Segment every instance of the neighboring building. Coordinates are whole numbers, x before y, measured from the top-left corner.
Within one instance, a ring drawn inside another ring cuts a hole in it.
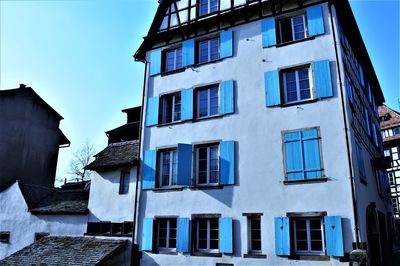
[[[386,196],[387,189],[385,171],[378,166],[383,154],[377,106],[384,102],[383,94],[348,2],[343,0],[326,1],[206,0],[163,0],[160,4],[148,34],[134,58],[146,64],[143,113],[144,125],[141,135],[140,160],[143,164],[140,171],[141,189],[137,239],[142,249],[142,265],[284,265],[289,264],[316,265],[347,264],[357,249],[367,249],[370,265],[382,265],[390,251],[391,208]]]
[[[88,209],[89,189],[58,189],[26,184],[16,181],[13,185],[0,193],[0,260],[29,245],[41,238],[45,236],[82,236],[85,232],[88,219]]]
[[[43,265],[50,266],[69,265],[80,266],[103,265],[123,265],[124,257],[124,251],[127,241],[123,240],[118,240],[104,239],[89,237],[68,237],[62,236],[52,237],[45,237],[8,257],[4,260],[0,261],[0,265],[14,266],[27,265]]]
[[[123,112],[127,113],[128,119],[126,124],[122,126],[106,132],[108,139],[108,146],[94,157],[95,159],[86,169],[94,171],[91,176],[91,188],[89,202],[89,208],[90,212],[86,235],[117,237],[128,240],[125,252],[125,261],[123,265],[130,265],[130,259],[131,253],[135,202],[138,149],[138,144],[140,113],[140,107],[123,110]]]
[[[0,90],[0,167],[1,171],[0,182],[0,192],[6,189],[17,181],[27,184],[43,186],[52,188],[54,185],[59,148],[71,144],[59,128],[60,122],[63,118],[37,94],[31,88],[21,84],[19,88],[7,90]]]
[[[384,150],[385,156],[390,157],[391,162],[391,166],[387,170],[390,187],[391,195],[391,199],[395,218],[400,219],[400,212],[399,214],[400,207],[400,142],[400,113],[384,105],[379,107],[379,113],[381,124],[381,129],[382,133]]]

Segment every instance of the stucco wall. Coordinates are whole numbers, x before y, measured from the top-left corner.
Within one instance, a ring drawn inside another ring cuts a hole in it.
[[[134,200],[136,185],[136,167],[124,168],[124,170],[130,171],[129,190],[127,194],[119,194],[120,175],[122,168],[114,170],[102,172],[93,172],[91,178],[91,185],[89,201],[89,208],[90,212],[89,219],[91,221],[106,221],[117,222],[132,221],[133,219]]]
[[[29,212],[23,196],[19,188],[18,183],[15,183],[4,191],[0,193],[0,231],[10,231],[10,243],[0,243],[0,260],[13,253],[34,242],[34,236],[36,232],[45,232],[51,235],[81,236],[85,233],[88,216],[86,215],[33,215]]]
[[[328,215],[337,215],[343,218],[345,249],[348,253],[354,240],[349,173],[345,151],[345,141],[338,87],[337,69],[328,9],[325,4],[323,11],[326,34],[319,36],[314,39],[282,47],[262,48],[261,29],[260,21],[234,27],[234,56],[219,62],[187,69],[183,72],[162,77],[158,76],[148,78],[146,97],[152,97],[167,92],[231,79],[235,79],[235,114],[220,118],[161,127],[144,128],[143,150],[152,149],[162,146],[213,140],[237,140],[236,167],[236,185],[219,190],[188,190],[159,193],[142,190],[138,237],[141,242],[141,223],[144,217],[153,217],[157,215],[177,215],[181,217],[189,217],[193,214],[208,213],[219,213],[224,217],[234,217],[234,256],[225,255],[221,258],[207,258],[181,255],[161,255],[144,252],[142,261],[146,265],[158,264],[205,265],[213,265],[217,262],[229,262],[241,265],[261,265],[292,264],[319,265],[324,262],[299,261],[289,260],[275,255],[274,232],[274,217],[286,216],[286,212],[326,211]],[[303,64],[326,59],[330,60],[334,97],[313,103],[281,108],[265,108],[264,72]],[[328,181],[324,183],[319,183],[296,185],[284,185],[284,171],[282,147],[282,131],[320,126],[322,146],[323,165]],[[243,254],[247,253],[247,222],[241,213],[263,213],[262,220],[262,252],[268,256],[267,260],[253,259],[244,259]],[[332,258],[328,264],[339,264],[338,260]]]

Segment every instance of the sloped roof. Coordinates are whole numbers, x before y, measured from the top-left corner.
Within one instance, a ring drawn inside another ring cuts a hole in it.
[[[117,254],[126,246],[127,240],[114,240],[89,237],[49,236],[41,239],[13,254],[1,261],[0,260],[0,265],[40,265],[55,266],[62,265],[85,266],[100,265]]]
[[[28,209],[31,209],[43,199],[58,190],[56,189],[42,186],[26,184],[19,182],[18,181],[18,185],[23,196],[28,207]]]
[[[58,190],[43,199],[29,211],[33,214],[76,214],[74,215],[83,214],[87,214],[88,210],[89,190]]]
[[[383,105],[379,107],[379,117],[381,117],[385,116],[389,114],[390,115],[390,119],[386,121],[382,121],[381,124],[381,129],[385,129],[394,127],[399,126],[400,126],[400,113],[390,108],[385,105]]]
[[[132,165],[136,165],[138,158],[138,139],[133,141],[129,141],[117,143],[113,143],[109,145],[103,150],[95,156],[96,159],[90,164],[85,169],[98,171],[116,168],[124,166]]]

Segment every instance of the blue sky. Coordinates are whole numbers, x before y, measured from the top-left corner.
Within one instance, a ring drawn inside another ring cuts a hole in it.
[[[132,57],[149,28],[157,7],[157,0],[81,0],[59,1],[8,1],[0,0],[1,15],[0,58],[0,89],[16,88],[21,83],[30,86],[66,119],[61,122],[61,128],[72,143],[70,148],[61,149],[57,174],[61,177],[67,177],[68,166],[73,152],[87,140],[95,144],[97,151],[105,147],[107,140],[104,132],[125,123],[125,115],[119,110],[140,105],[144,67],[142,63],[135,62]],[[400,96],[399,67],[399,0],[383,1],[352,0],[351,4],[363,37],[376,71],[388,105],[399,110],[398,100]]]

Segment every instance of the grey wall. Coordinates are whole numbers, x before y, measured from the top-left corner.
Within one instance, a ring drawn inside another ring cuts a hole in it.
[[[59,147],[59,124],[60,118],[53,113],[50,109],[46,108],[36,100],[31,92],[27,89],[18,89],[11,93],[7,93],[1,92],[0,98],[0,191],[4,190],[16,180],[26,183],[53,187],[55,176]]]

